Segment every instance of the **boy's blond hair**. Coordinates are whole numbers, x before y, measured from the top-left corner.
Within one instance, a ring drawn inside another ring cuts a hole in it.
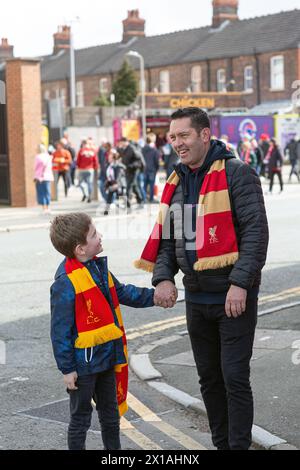
[[[86,245],[87,241],[87,237],[92,221],[91,217],[84,213],[72,213],[69,214],[58,216],[52,221],[50,231],[50,238],[53,245],[56,250],[68,258],[74,258],[76,245]]]

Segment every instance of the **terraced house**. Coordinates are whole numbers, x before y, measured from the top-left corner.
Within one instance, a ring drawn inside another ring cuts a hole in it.
[[[112,83],[125,58],[126,52],[133,50],[144,56],[147,99],[148,121],[153,117],[168,115],[172,109],[188,104],[201,106],[209,110],[251,108],[259,105],[262,110],[279,109],[289,105],[293,91],[292,84],[300,78],[300,10],[296,10],[242,20],[238,17],[238,0],[214,0],[212,24],[204,27],[149,37],[145,35],[145,20],[141,19],[138,10],[128,11],[128,17],[123,22],[123,39],[118,43],[101,45],[76,51],[76,87],[78,107],[91,106],[99,95],[110,95]],[[53,54],[43,58],[41,66],[42,70],[42,92],[44,100],[61,96],[65,106],[69,106],[70,88],[69,84],[70,68],[69,64],[70,30],[67,26],[62,26],[54,36],[54,47]],[[139,70],[138,61],[131,60],[132,66]]]

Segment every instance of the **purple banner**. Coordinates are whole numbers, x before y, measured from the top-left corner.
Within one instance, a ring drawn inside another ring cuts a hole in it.
[[[214,126],[214,130],[218,130],[220,133],[216,136],[219,138],[223,135],[227,135],[231,144],[237,145],[238,143],[245,135],[250,134],[254,136],[258,140],[261,134],[268,134],[270,138],[274,136],[274,121],[273,117],[269,116],[219,116],[219,129],[217,129],[216,122]]]

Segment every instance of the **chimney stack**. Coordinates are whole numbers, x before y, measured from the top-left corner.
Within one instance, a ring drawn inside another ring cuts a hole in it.
[[[136,10],[132,10],[128,11],[128,17],[123,22],[123,43],[127,43],[131,38],[136,37],[145,37],[145,20],[139,17],[139,11],[138,9]]]
[[[14,57],[14,46],[9,45],[8,40],[7,38],[2,38],[0,45],[0,62],[4,61],[7,59]]]
[[[71,45],[71,27],[69,26],[64,25],[58,27],[58,32],[53,35],[54,39],[54,45],[53,54],[56,54],[62,50],[69,50]]]
[[[213,0],[213,25],[212,23],[213,28],[218,28],[223,22],[228,20],[231,21],[235,21],[239,19],[238,14],[238,0]]]

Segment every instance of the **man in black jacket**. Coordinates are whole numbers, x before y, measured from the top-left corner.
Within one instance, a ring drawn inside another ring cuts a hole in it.
[[[127,138],[123,137],[119,143],[119,148],[121,155],[122,159],[122,163],[126,166],[126,172],[127,194],[127,208],[131,210],[131,204],[130,200],[133,192],[135,194],[139,208],[143,208],[143,196],[139,187],[137,179],[138,172],[142,171],[144,167],[144,163],[142,160],[142,156],[140,156],[133,146],[129,142]]]
[[[201,390],[207,412],[214,445],[219,449],[248,449],[251,444],[251,432],[253,421],[253,400],[250,382],[250,367],[257,316],[258,295],[261,278],[261,271],[265,263],[268,243],[268,226],[260,181],[254,170],[234,157],[221,141],[211,141],[210,124],[207,114],[199,108],[185,108],[173,113],[170,131],[170,138],[173,146],[182,161],[175,169],[180,181],[175,191],[171,202],[170,213],[171,237],[167,239],[163,237],[154,269],[153,284],[156,288],[155,299],[158,304],[164,307],[173,307],[176,294],[174,277],[180,269],[186,275],[183,280],[186,292],[186,309],[188,329],[201,386]],[[196,228],[197,206],[203,180],[216,160],[224,160],[233,221],[239,254],[238,261],[232,266],[195,272],[194,265],[197,260],[196,239]]]

